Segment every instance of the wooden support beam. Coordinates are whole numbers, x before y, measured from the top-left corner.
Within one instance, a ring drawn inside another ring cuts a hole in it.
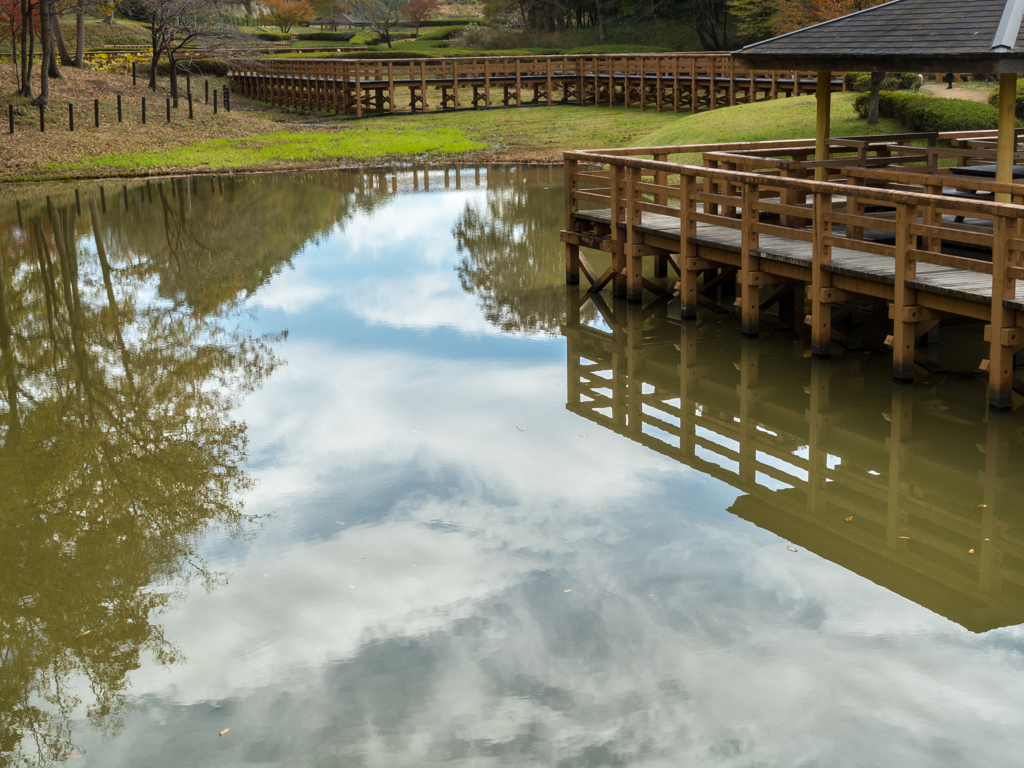
[[[996,182],[1012,183],[1013,165],[1013,159],[1016,143],[1015,129],[1016,125],[1015,112],[1017,73],[1000,73],[1000,84],[998,108],[999,112],[998,125]],[[996,193],[995,198],[996,202],[1010,203],[1012,197],[1006,193]]]
[[[906,286],[906,282],[916,277],[916,263],[910,259],[909,252],[916,243],[916,237],[910,234],[910,227],[917,221],[917,206],[900,203],[897,207],[897,224],[896,229],[893,328],[893,378],[897,381],[914,382],[914,355],[916,343],[915,328],[915,321],[906,319],[905,310],[917,304],[917,291]]]
[[[696,179],[686,174],[681,174],[679,183],[680,209],[680,237],[681,247],[679,260],[684,267],[680,275],[680,315],[682,319],[696,319],[698,269],[690,269],[690,265],[702,260],[696,259],[696,245],[689,240],[696,235],[696,222],[694,218],[696,202],[693,197],[696,185]]]
[[[742,195],[741,266],[740,276],[741,292],[740,300],[741,314],[741,331],[744,336],[755,337],[759,334],[759,310],[760,306],[759,293],[761,282],[758,278],[760,274],[760,258],[753,254],[758,246],[759,236],[754,227],[758,215],[755,209],[758,198],[758,186],[752,183],[744,183]]]
[[[811,325],[812,337],[812,355],[821,358],[829,358],[831,351],[831,304],[834,299],[830,294],[825,294],[826,301],[822,300],[823,292],[832,286],[832,273],[825,271],[822,266],[831,262],[831,246],[827,244],[826,238],[830,237],[832,225],[830,219],[832,204],[831,194],[815,193],[813,200],[813,225],[811,299],[812,303]]]
[[[830,130],[831,84],[831,72],[818,71],[817,76],[816,103],[816,126],[815,161],[829,160],[828,142]],[[815,170],[815,180],[828,182],[829,176],[828,168],[818,166]]]

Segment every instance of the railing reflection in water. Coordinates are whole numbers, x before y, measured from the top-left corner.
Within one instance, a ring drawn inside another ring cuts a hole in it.
[[[987,413],[977,407],[976,383],[937,375],[927,388],[908,389],[889,382],[884,360],[853,352],[833,361],[808,359],[802,343],[778,336],[759,343],[674,320],[666,299],[645,307],[583,293],[571,286],[567,293],[567,409],[741,491],[730,511],[975,631],[1024,622],[1024,478],[1018,468],[1024,455],[1024,428],[1012,415]],[[598,309],[604,328],[580,321],[581,306],[591,302]]]

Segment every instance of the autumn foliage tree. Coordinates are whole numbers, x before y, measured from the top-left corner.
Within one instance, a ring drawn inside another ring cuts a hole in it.
[[[775,34],[782,34],[862,10],[879,4],[887,0],[778,0],[767,4],[777,6],[771,23]]]
[[[429,19],[432,14],[437,10],[438,5],[436,0],[410,0],[405,7],[405,14],[415,25],[416,35],[419,36],[419,30],[420,22]]]
[[[278,27],[283,33],[287,33],[295,26],[311,22],[314,17],[314,11],[308,0],[264,0],[263,4],[266,9],[263,19],[267,25]]]

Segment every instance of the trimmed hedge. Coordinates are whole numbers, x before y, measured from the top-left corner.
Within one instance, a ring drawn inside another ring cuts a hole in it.
[[[198,58],[190,61],[186,59],[177,61],[177,68],[180,74],[188,73],[195,76],[226,77],[230,69],[230,65],[225,61],[209,58]],[[159,75],[166,76],[170,75],[170,65],[166,58],[161,58],[157,71]],[[139,75],[149,75],[151,68],[151,62],[138,62],[137,69]]]
[[[347,31],[343,32],[322,32],[298,33],[295,37],[299,40],[330,41],[333,42],[348,42],[357,34],[356,31]]]
[[[919,75],[914,73],[886,73],[881,84],[881,91],[895,91],[916,89],[920,83]],[[847,90],[855,92],[869,91],[871,72],[850,72],[845,75],[844,80]]]
[[[254,34],[255,37],[261,40],[274,42],[291,41],[291,35],[286,33],[263,31],[265,32],[259,32]]]
[[[998,123],[998,110],[990,105],[957,99],[949,99],[913,94],[888,92],[882,91],[879,96],[879,116],[894,119],[909,130],[921,132],[979,130],[996,128]],[[854,109],[860,117],[867,118],[870,94],[866,92],[858,96],[854,102]]]
[[[1018,79],[1016,86],[1016,96],[1015,113],[1018,120],[1024,120],[1024,79]],[[998,86],[992,90],[988,98],[988,104],[994,107],[998,107],[998,100],[1000,88]]]

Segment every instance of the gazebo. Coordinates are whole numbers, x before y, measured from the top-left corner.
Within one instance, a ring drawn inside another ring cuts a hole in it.
[[[818,71],[818,82],[827,82],[833,71],[907,72],[966,72],[999,75],[1000,89],[996,181],[1012,182],[1015,141],[1015,101],[1017,73],[1024,70],[1024,35],[1020,34],[1024,15],[1024,0],[891,0],[893,1],[744,47],[734,54],[740,67]],[[830,116],[830,89],[818,89],[816,147],[819,157],[826,155]],[[827,169],[817,168],[816,178],[827,180]],[[1009,201],[1004,192],[996,200]]]

